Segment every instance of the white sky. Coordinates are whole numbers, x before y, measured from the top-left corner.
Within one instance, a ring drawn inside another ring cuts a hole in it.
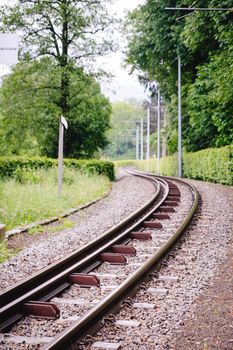
[[[103,92],[109,97],[112,102],[130,99],[130,98],[143,99],[144,95],[144,89],[139,83],[136,76],[128,75],[129,67],[124,69],[123,64],[123,55],[120,49],[117,54],[115,53],[109,56],[104,60],[106,69],[110,69],[111,73],[116,77],[109,83],[105,83],[101,84]],[[115,4],[112,7],[117,14],[120,18],[124,18],[128,10],[132,10],[139,5],[144,3],[144,0],[116,0]]]
[[[126,100],[130,98],[142,99],[144,95],[143,87],[139,83],[136,77],[128,74],[129,69],[122,68],[123,60],[123,55],[119,49],[119,52],[108,56],[101,60],[101,66],[112,73],[115,77],[109,82],[105,82],[101,83],[102,91],[109,97],[112,102],[120,100]],[[120,18],[124,18],[124,17],[128,10],[132,10],[140,4],[144,3],[146,0],[115,0],[114,4],[111,8]],[[1,65],[0,70],[0,76],[5,74],[9,72],[9,67]],[[8,4],[14,2],[14,0],[0,0],[0,5]]]

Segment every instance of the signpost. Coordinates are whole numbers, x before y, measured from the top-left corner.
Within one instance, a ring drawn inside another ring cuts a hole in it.
[[[61,195],[62,193],[62,184],[63,166],[63,153],[64,135],[64,127],[67,131],[68,127],[68,123],[66,119],[62,116],[61,116],[59,124],[59,138],[58,157],[58,194]]]

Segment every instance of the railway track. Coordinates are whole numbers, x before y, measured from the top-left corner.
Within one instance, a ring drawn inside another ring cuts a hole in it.
[[[140,285],[150,278],[150,274],[158,270],[164,259],[191,220],[198,205],[198,194],[192,186],[185,184],[189,191],[191,200],[188,209],[183,204],[182,221],[176,221],[173,230],[165,230],[166,224],[176,219],[176,214],[182,205],[182,196],[177,184],[177,180],[153,176],[130,171],[131,175],[144,177],[153,183],[156,188],[155,196],[142,208],[115,227],[58,263],[52,265],[31,277],[4,291],[0,296],[0,326],[2,341],[1,349],[60,349],[79,348],[79,344],[86,341],[86,336],[93,333],[106,322],[112,322],[114,318],[112,314],[131,301],[132,296],[136,294]],[[47,330],[47,336],[41,336],[40,327]]]

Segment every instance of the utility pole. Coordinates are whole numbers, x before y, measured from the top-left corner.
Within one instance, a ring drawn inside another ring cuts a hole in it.
[[[181,107],[182,109],[181,102],[181,62],[180,55],[178,55],[178,176],[182,178],[182,112]],[[192,13],[204,11],[204,12],[209,11],[222,11],[233,12],[233,8],[219,8],[221,7],[215,8],[207,8],[183,7],[165,7],[165,10],[178,11],[188,11]],[[176,19],[178,19],[185,17],[184,16],[181,17]]]
[[[141,118],[141,160],[143,160],[143,118]]]
[[[147,150],[146,157],[148,161],[150,157],[150,105],[148,105],[147,116]]]
[[[167,137],[166,132],[163,133],[162,150],[162,156],[164,159],[167,155]],[[167,124],[167,115],[165,105],[163,109],[162,108],[163,114],[163,126],[164,130],[166,130]]]
[[[189,8],[181,7],[183,8],[179,7],[165,7],[165,10],[172,10],[185,11],[194,12],[198,11],[196,12],[205,11],[226,11],[233,12],[233,8],[203,8],[187,7]]]
[[[149,171],[149,166],[150,150],[150,105],[148,105],[147,118],[147,151],[146,155],[147,163],[147,171]]]
[[[182,123],[181,96],[181,63],[180,54],[178,57],[178,177],[182,177]]]
[[[158,85],[158,98],[157,115],[157,148],[157,173],[159,176],[160,172],[160,155],[161,151],[160,150],[160,132],[161,114],[161,100],[160,89]]]
[[[115,157],[117,161],[118,153],[118,133],[115,137]]]
[[[136,126],[136,160],[139,160],[139,124],[137,121]]]

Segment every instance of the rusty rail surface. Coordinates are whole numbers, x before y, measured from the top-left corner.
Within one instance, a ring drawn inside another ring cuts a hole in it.
[[[129,174],[145,178],[153,182],[157,189],[154,197],[141,208],[116,226],[88,244],[57,263],[28,278],[0,294],[0,331],[6,331],[26,314],[32,314],[40,316],[50,316],[54,318],[59,317],[59,310],[55,304],[48,302],[51,298],[60,294],[74,283],[84,286],[99,286],[100,280],[89,273],[104,262],[127,263],[124,254],[135,254],[135,249],[127,244],[134,239],[150,239],[150,234],[146,231],[146,227],[157,228],[160,223],[154,218],[167,215],[166,210],[172,212],[174,203],[179,202],[180,192],[177,186],[172,181],[183,181],[177,179],[161,177],[130,170],[126,170]],[[162,261],[172,248],[189,224],[198,206],[198,193],[194,187],[186,183],[192,193],[193,200],[191,209],[178,229],[167,242],[162,245],[152,256],[117,288],[109,294],[93,307],[81,318],[43,347],[44,350],[67,349],[74,349],[74,343],[83,339],[87,334],[91,334],[101,327],[101,320],[107,315],[118,310],[126,298],[136,294],[141,282],[148,280],[151,272],[158,269]]]
[[[164,258],[169,252],[190,223],[198,206],[198,193],[192,185],[185,183],[188,186],[192,193],[193,199],[192,206],[188,214],[181,225],[167,242],[150,258],[128,278],[115,290],[107,296],[95,306],[91,309],[73,325],[57,336],[48,344],[43,347],[44,350],[52,350],[65,349],[71,349],[75,348],[74,343],[83,339],[88,334],[92,334],[101,327],[101,320],[109,314],[118,311],[126,298],[130,296],[131,297],[137,293],[139,285],[149,279],[150,273],[158,268]],[[166,178],[170,188],[170,192],[176,194],[175,187],[171,181],[173,180],[177,181],[178,179]],[[159,181],[164,181],[163,177],[159,177]],[[141,172],[136,174],[140,176]],[[182,183],[184,181],[180,180],[178,181]],[[131,170],[130,173],[134,173]]]
[[[111,246],[116,245],[125,244],[131,240],[130,233],[138,229],[142,222],[146,220],[155,209],[166,199],[168,192],[168,185],[164,193],[163,198],[157,203],[161,190],[161,181],[154,179],[147,175],[138,175],[153,182],[157,189],[153,197],[143,206],[138,210],[114,227],[99,237],[83,247],[77,250],[65,258],[53,264],[28,278],[25,279],[11,288],[9,288],[0,294],[0,332],[8,330],[14,324],[20,320],[25,314],[38,311],[46,314],[50,312],[52,317],[58,315],[56,307],[45,303],[46,302],[72,285],[72,273],[87,273],[102,263],[107,257],[106,252],[111,251]],[[162,182],[165,187],[166,185]]]

